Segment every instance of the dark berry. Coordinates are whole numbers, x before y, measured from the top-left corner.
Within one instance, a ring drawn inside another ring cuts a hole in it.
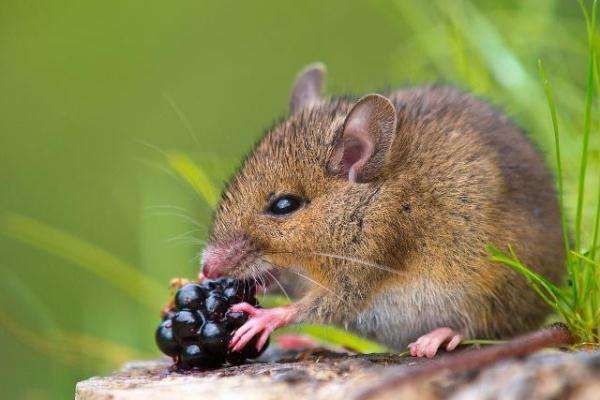
[[[233,331],[239,328],[248,320],[248,315],[243,312],[238,312],[228,311],[225,315],[223,322],[227,330]]]
[[[197,310],[201,308],[205,297],[205,294],[200,285],[194,283],[190,283],[180,288],[177,292],[175,296],[175,301],[176,307],[180,310],[184,309],[193,310]]]
[[[172,326],[173,334],[176,339],[180,340],[191,337],[197,335],[201,327],[202,323],[202,316],[192,311],[187,310],[183,310],[176,313],[172,320]]]
[[[211,293],[205,300],[205,308],[208,318],[221,318],[229,308],[229,303],[226,298],[220,295],[215,293]]]
[[[180,350],[180,346],[176,341],[173,336],[172,327],[172,322],[170,319],[166,319],[159,325],[156,331],[155,335],[155,339],[160,351],[167,355],[172,357],[178,354]]]
[[[269,345],[270,341],[268,340],[259,352],[256,348],[256,345],[260,336],[259,334],[252,339],[246,345],[240,352],[241,355],[246,358],[251,359],[259,357],[266,349]]]
[[[235,278],[227,277],[223,277],[221,278],[220,278],[216,281],[218,285],[222,288],[227,288],[237,286],[239,281],[238,282]]]
[[[230,332],[221,325],[214,322],[207,321],[201,331],[201,336],[202,344],[211,355],[221,357],[225,356],[227,351],[230,337]]]
[[[230,304],[236,304],[241,302],[244,301],[244,297],[242,292],[237,288],[237,287],[233,286],[232,287],[228,287],[223,290],[223,296],[227,299]]]
[[[197,368],[201,368],[208,367],[214,365],[216,360],[212,359],[200,345],[195,343],[190,343],[185,345],[180,354],[179,361],[182,368],[188,369],[196,367]]]
[[[234,365],[238,365],[242,364],[246,361],[246,357],[242,354],[239,352],[235,352],[229,351],[231,352],[228,352],[225,358],[225,359],[229,364]]]
[[[257,283],[255,279],[247,279],[242,281],[241,281],[245,286],[246,290],[249,291],[248,293],[254,294],[256,289],[256,285]]]
[[[244,301],[244,291],[245,285],[240,281],[236,280],[232,278],[221,278],[221,283],[223,296],[232,304],[240,303],[240,302]]]
[[[227,282],[227,286],[224,286],[223,291],[223,296],[227,298],[231,304],[236,304],[242,302],[247,302],[253,305],[258,304],[255,298],[256,290],[256,283],[252,280],[241,281]]]
[[[241,352],[232,352],[227,349],[232,333],[248,321],[248,315],[242,312],[236,312],[228,311],[231,305],[242,302],[247,302],[254,306],[259,307],[256,297],[256,283],[252,280],[241,281],[228,277],[215,280],[205,280],[200,283],[194,283],[188,284],[179,289],[175,296],[175,306],[166,313],[156,332],[156,342],[161,351],[177,359],[177,366],[183,369],[215,367],[226,362],[233,364],[243,363],[246,359],[258,357],[263,351],[256,351],[256,343],[260,335],[252,339]]]
[[[212,292],[218,289],[220,289],[220,285],[216,281],[207,279],[204,279],[199,285],[201,289],[205,294],[207,296]]]
[[[241,288],[243,300],[247,302],[252,304],[257,300],[253,297],[255,297],[256,291],[256,283],[252,280],[246,280],[241,282]]]

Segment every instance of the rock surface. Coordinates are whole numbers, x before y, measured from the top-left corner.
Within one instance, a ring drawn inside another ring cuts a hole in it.
[[[392,355],[351,355],[324,351],[271,355],[267,361],[209,371],[182,373],[172,371],[170,359],[128,363],[121,371],[107,377],[96,377],[77,383],[75,400],[153,400],[206,398],[211,400],[222,399],[254,399],[259,400],[282,399],[338,399],[351,400],[365,389],[377,384],[391,374],[411,368],[420,363],[431,362]],[[415,380],[389,391],[377,394],[376,398],[394,399],[399,398],[437,399],[446,398],[458,400],[489,399],[600,399],[600,353],[544,351],[523,359],[504,361],[482,370],[458,374],[447,371],[425,379]]]

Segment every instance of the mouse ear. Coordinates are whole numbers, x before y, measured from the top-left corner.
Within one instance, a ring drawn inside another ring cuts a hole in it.
[[[352,182],[367,182],[376,178],[383,167],[395,136],[397,121],[397,117],[395,107],[388,98],[378,94],[369,94],[360,99],[356,105],[350,111],[344,123],[341,136],[337,140],[331,158],[330,165],[332,169]]]
[[[304,68],[298,75],[296,79],[292,90],[290,102],[290,110],[292,114],[296,114],[303,109],[311,106],[321,101],[321,94],[324,76],[327,71],[323,63],[313,63]]]

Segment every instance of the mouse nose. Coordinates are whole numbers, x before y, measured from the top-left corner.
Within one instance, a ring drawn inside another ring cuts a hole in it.
[[[224,267],[223,258],[221,252],[217,246],[208,245],[204,250],[202,254],[202,271],[204,276],[210,279],[218,278],[222,275]]]
[[[235,239],[222,243],[214,243],[207,245],[202,254],[202,267],[204,276],[210,279],[218,278],[226,274],[228,270],[238,267],[247,262],[249,256],[254,251],[250,240],[244,237],[236,237]]]

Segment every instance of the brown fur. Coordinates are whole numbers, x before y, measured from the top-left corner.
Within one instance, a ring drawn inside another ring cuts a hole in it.
[[[351,183],[330,168],[345,119],[355,103],[350,97],[321,101],[295,113],[266,133],[225,190],[214,220],[210,243],[223,243],[244,236],[253,249],[227,273],[243,277],[263,267],[294,268],[318,283],[304,299],[304,319],[342,324],[397,348],[436,327],[447,326],[463,332],[467,337],[492,338],[511,336],[538,326],[548,310],[521,277],[504,266],[489,262],[485,246],[491,244],[504,249],[510,244],[524,263],[556,281],[560,278],[564,255],[558,206],[552,179],[541,157],[517,126],[485,103],[453,88],[435,86],[396,91],[388,95],[396,110],[398,122],[394,141],[377,178],[364,183]],[[289,192],[308,199],[308,204],[285,219],[264,213],[270,197]],[[368,266],[353,259],[360,259],[373,265]],[[338,255],[346,260],[322,254]]]

